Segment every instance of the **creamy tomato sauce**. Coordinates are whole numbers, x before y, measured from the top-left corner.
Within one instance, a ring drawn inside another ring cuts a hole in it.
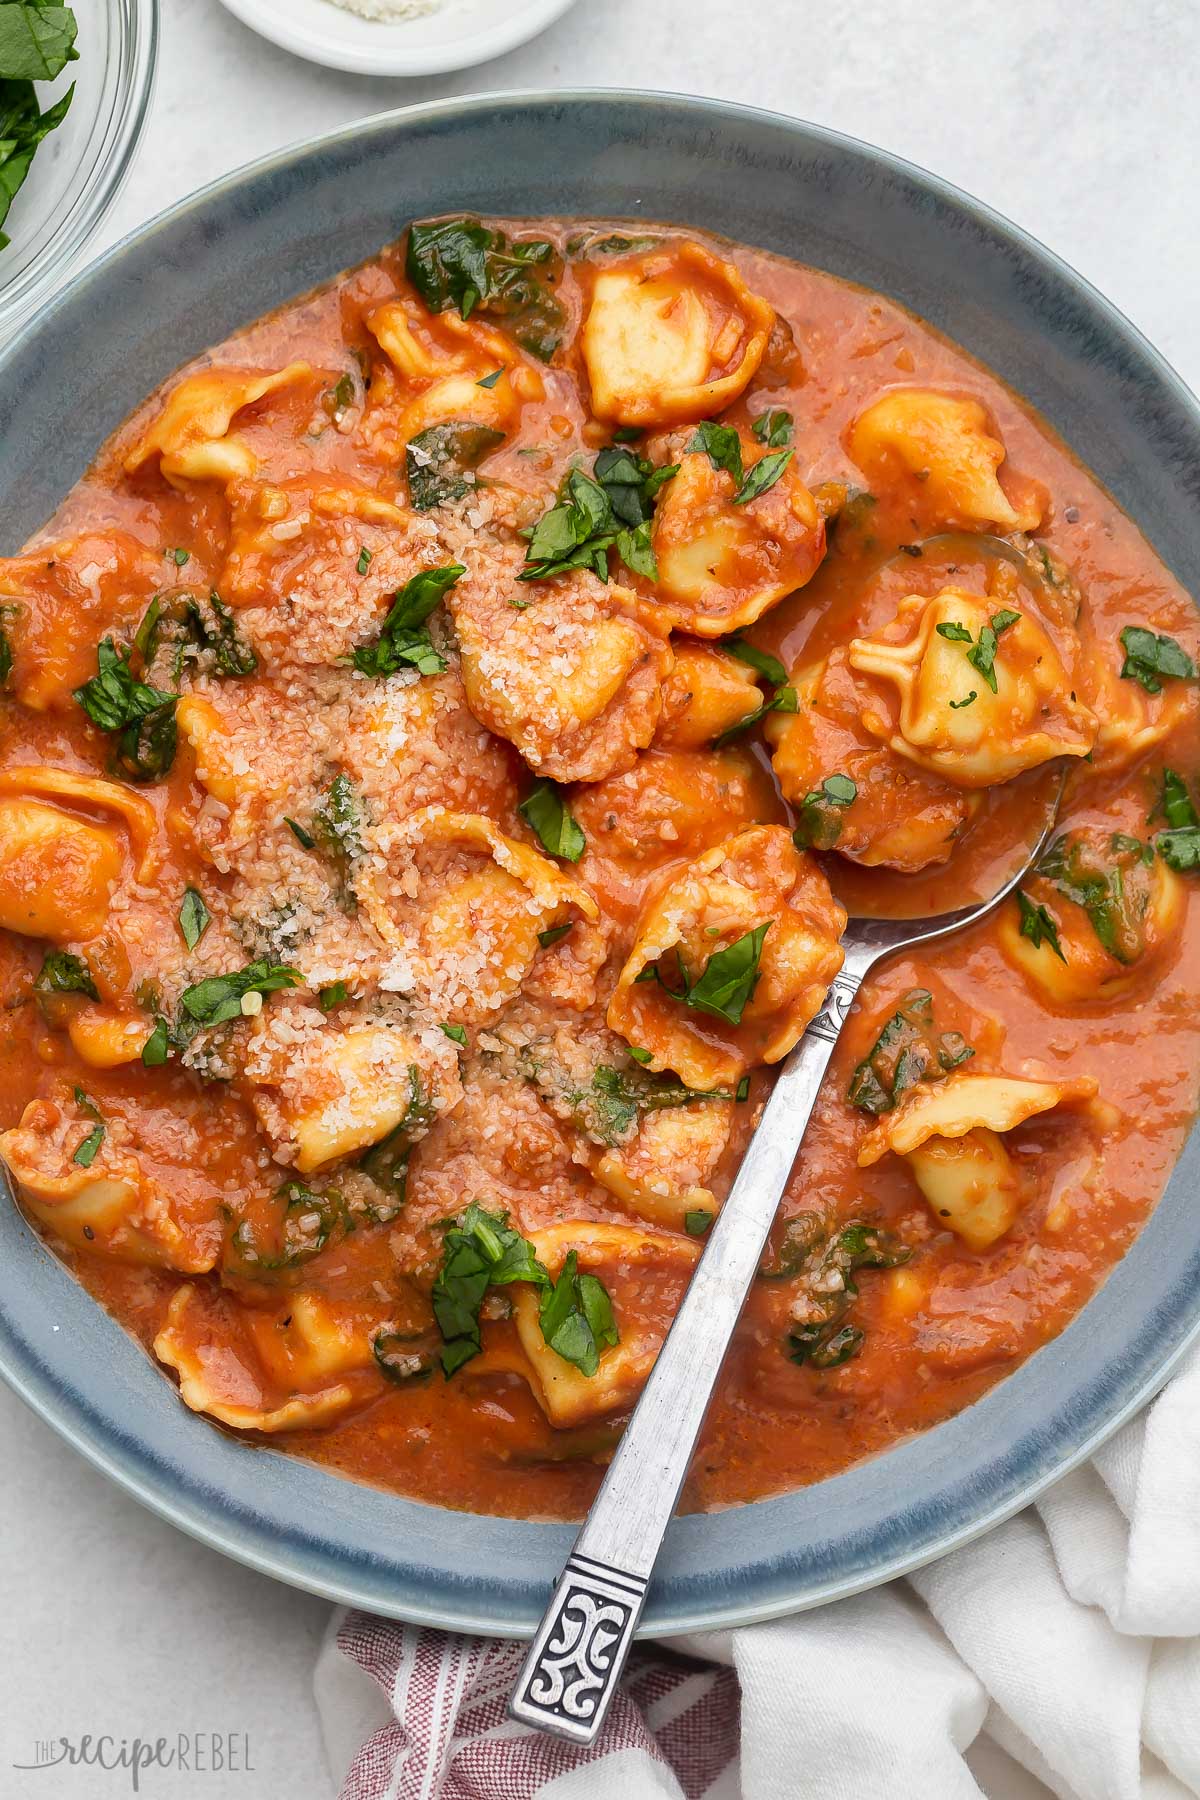
[[[1017,902],[927,954],[893,959],[864,986],[843,1035],[709,1415],[685,1493],[692,1509],[737,1504],[821,1479],[957,1412],[1065,1327],[1132,1240],[1168,1177],[1197,1107],[1194,607],[1129,520],[1029,408],[958,348],[881,296],[756,251],[665,228],[535,220],[429,227],[214,349],[146,401],[28,549],[0,564],[6,651],[0,734],[0,1150],[27,1211],[82,1281],[214,1424],[435,1504],[526,1517],[575,1517],[587,1506],[689,1278],[781,1059],[817,1012],[839,963],[844,910],[903,915],[952,907],[1002,880],[1067,774],[1056,845]]]

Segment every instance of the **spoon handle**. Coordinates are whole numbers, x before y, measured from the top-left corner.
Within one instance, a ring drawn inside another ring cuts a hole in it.
[[[712,1393],[835,1045],[862,977],[845,969],[834,981],[825,1003],[781,1071],[732,1188],[709,1233],[704,1253],[574,1546],[523,1665],[510,1702],[511,1716],[579,1744],[591,1744],[600,1730],[634,1636],[655,1562],[679,1494]]]

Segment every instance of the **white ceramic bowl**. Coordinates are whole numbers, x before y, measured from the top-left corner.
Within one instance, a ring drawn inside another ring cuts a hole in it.
[[[420,76],[462,69],[494,58],[534,37],[569,9],[575,0],[444,0],[435,12],[393,22],[365,19],[328,0],[221,0],[242,23],[278,45],[309,60],[349,72],[375,75]]]

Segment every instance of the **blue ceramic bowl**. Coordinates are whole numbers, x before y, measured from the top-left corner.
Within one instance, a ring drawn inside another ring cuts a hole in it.
[[[169,212],[83,273],[0,360],[0,507],[7,553],[45,520],[109,434],[179,364],[243,324],[371,254],[416,215],[452,211],[654,218],[718,231],[882,290],[950,334],[1037,406],[1135,518],[1184,584],[1200,585],[1200,409],[1170,369],[1113,308],[1037,243],[947,185],[862,144],[784,118],[685,97],[584,92],[475,98],[395,112],[254,165]],[[863,1588],[946,1552],[1008,1515],[1093,1449],[1153,1394],[1200,1324],[1200,1144],[1195,1137],[1136,1244],[1065,1333],[958,1417],[840,1476],[779,1499],[673,1523],[644,1621],[646,1632],[675,1632],[778,1615]],[[413,1620],[514,1635],[530,1632],[573,1536],[571,1528],[452,1513],[388,1496],[227,1436],[184,1409],[169,1381],[54,1260],[12,1207],[0,1203],[0,1373],[46,1420],[118,1483],[187,1532],[250,1565],[315,1592]]]

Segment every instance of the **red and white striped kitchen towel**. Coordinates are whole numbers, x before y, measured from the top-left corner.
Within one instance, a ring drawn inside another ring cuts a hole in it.
[[[343,1800],[798,1800],[1015,1800],[1052,1793],[1062,1800],[1197,1800],[1200,1795],[1200,1352],[1194,1352],[1153,1407],[1025,1513],[906,1581],[776,1623],[637,1648],[597,1748],[580,1751],[514,1724],[504,1710],[523,1646],[394,1624],[353,1612],[335,1617],[317,1668],[316,1692],[327,1749]]]

